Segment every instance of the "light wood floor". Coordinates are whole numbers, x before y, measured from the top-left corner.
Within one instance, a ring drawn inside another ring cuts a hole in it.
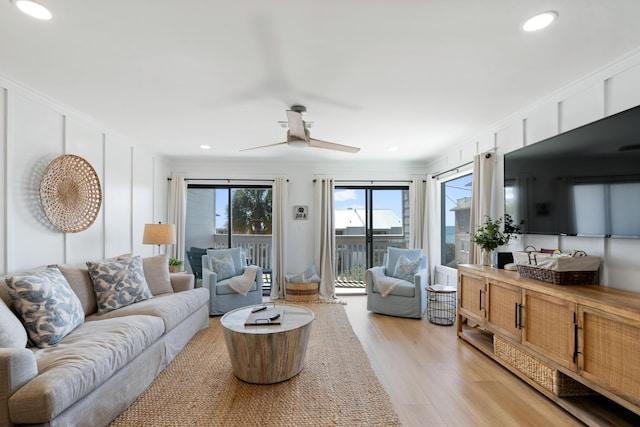
[[[578,426],[582,424],[555,404],[486,356],[457,338],[455,326],[439,326],[430,323],[426,316],[421,320],[398,318],[371,313],[366,310],[366,296],[338,296],[347,302],[346,311],[353,328],[369,357],[372,366],[390,397],[404,427],[422,426]]]

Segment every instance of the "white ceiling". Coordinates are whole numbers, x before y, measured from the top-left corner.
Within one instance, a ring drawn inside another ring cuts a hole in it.
[[[152,146],[153,150],[171,156],[250,159],[258,157],[285,160],[325,159],[379,160],[386,159],[427,161],[450,145],[459,143],[487,126],[640,47],[640,0],[395,0],[268,0],[213,1],[209,0],[40,0],[54,12],[54,20],[43,23],[23,15],[7,0],[0,0],[0,73],[96,119],[106,127]],[[284,141],[286,131],[278,125],[291,103],[307,106],[306,120],[313,121],[312,137],[363,148],[358,154],[281,146],[240,153],[240,149]],[[547,31],[525,34],[520,27],[527,17],[546,10],[556,10],[560,17]],[[208,152],[198,148],[201,143],[213,146]],[[397,152],[386,151],[395,145]]]

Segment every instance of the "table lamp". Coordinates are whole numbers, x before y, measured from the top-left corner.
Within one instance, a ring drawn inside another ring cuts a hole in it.
[[[176,233],[175,224],[163,224],[159,222],[158,224],[145,224],[142,244],[151,244],[158,245],[160,253],[160,245],[176,244]]]

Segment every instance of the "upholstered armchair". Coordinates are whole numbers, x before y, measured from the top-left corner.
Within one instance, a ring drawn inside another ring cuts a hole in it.
[[[254,265],[247,266],[245,255],[239,248],[214,250],[210,248],[202,258],[202,286],[208,288],[210,292],[210,315],[221,315],[234,309],[262,302],[262,288],[263,284],[262,269]]]
[[[367,309],[372,312],[394,316],[421,319],[427,307],[426,288],[428,284],[428,274],[426,257],[422,255],[422,249],[405,249],[389,247],[384,257],[383,265],[371,268],[366,271],[365,278],[367,297]]]

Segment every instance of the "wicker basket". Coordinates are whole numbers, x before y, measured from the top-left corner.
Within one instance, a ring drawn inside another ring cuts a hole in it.
[[[533,266],[516,264],[516,267],[521,277],[538,280],[558,285],[573,285],[598,284],[598,271],[570,271],[562,272],[550,270]]]
[[[60,156],[49,163],[41,179],[40,186],[40,199],[44,213],[53,226],[64,232],[73,233],[83,231],[93,224],[99,214],[102,202],[102,192],[98,176],[91,164],[81,157],[69,154]]]
[[[292,302],[305,302],[314,301],[318,300],[319,296],[319,282],[301,283],[296,283],[285,281],[285,300]]]
[[[523,251],[518,252],[513,252],[516,267],[520,275],[525,278],[534,279],[558,285],[574,285],[597,284],[599,277],[598,270],[601,258],[592,256],[554,257],[546,253]]]
[[[544,388],[558,397],[579,396],[583,396],[595,394],[595,392],[577,381],[557,370],[547,365],[498,336],[494,335],[493,339],[494,345],[494,354],[499,358],[507,363]]]

